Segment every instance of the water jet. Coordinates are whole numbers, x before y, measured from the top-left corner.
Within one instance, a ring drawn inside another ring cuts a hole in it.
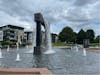
[[[84,49],[83,47],[83,56],[87,56],[86,51],[85,47]]]
[[[7,51],[8,53],[10,49],[8,45]]]
[[[45,30],[46,42],[46,49],[45,47],[46,51],[45,50],[44,54],[51,54],[56,53],[54,52],[56,51],[52,50],[51,39],[50,26],[49,24],[45,24]]]
[[[77,53],[79,50],[77,44],[75,47]]]
[[[3,58],[1,48],[0,49],[0,58]]]
[[[19,53],[18,52],[16,59],[16,61],[21,61]]]
[[[37,25],[36,26],[36,47],[34,47],[34,54],[36,55],[40,55],[42,53],[42,49],[43,49],[41,46],[42,39],[41,32],[41,25],[44,26],[45,30],[46,42],[46,47],[45,48],[46,52],[43,54],[47,54],[51,53],[50,54],[55,52],[51,49],[51,36],[50,29],[50,25],[45,22],[41,13],[36,13],[34,16],[35,21]]]

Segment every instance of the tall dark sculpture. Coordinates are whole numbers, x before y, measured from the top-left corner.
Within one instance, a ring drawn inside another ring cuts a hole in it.
[[[34,47],[34,54],[36,55],[40,55],[41,53],[41,48],[42,50],[41,44],[42,40],[41,31],[41,25],[45,26],[45,23],[43,17],[41,13],[36,13],[35,15],[34,13],[34,18],[37,25],[36,26],[36,47]]]

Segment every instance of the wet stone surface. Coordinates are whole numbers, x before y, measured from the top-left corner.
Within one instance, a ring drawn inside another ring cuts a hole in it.
[[[100,54],[98,53],[87,51],[87,56],[83,56],[83,52],[84,51],[80,50],[78,52],[74,49],[72,50],[64,48],[56,48],[52,49],[57,53],[53,54],[47,54],[49,55],[44,54],[35,56],[37,55],[33,55],[32,51],[31,50],[33,49],[29,49],[21,48],[17,51],[16,49],[10,49],[10,50],[8,53],[6,49],[5,51],[3,48],[2,53],[3,58],[0,59],[0,65],[1,67],[14,68],[43,68],[45,67],[52,71],[55,74],[67,74],[65,73],[70,74],[91,74],[89,75],[94,74],[94,75],[96,74],[100,74]],[[21,54],[20,55],[20,57],[21,61],[16,61],[17,53]],[[27,52],[31,52],[32,53],[27,53]]]

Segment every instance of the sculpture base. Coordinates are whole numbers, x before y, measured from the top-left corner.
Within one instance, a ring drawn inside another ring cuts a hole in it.
[[[42,51],[42,47],[36,46],[38,47],[34,47],[34,53],[32,54],[39,55],[42,53],[41,49]]]

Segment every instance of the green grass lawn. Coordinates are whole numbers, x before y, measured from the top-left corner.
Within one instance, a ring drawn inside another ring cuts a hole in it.
[[[55,43],[52,43],[52,46],[71,46],[76,44],[67,44],[63,42],[59,42]],[[89,46],[98,46],[100,44],[98,43],[93,43],[89,44]],[[80,45],[82,45],[81,43]]]
[[[56,43],[52,43],[52,46],[72,46],[72,44],[67,44],[63,42],[58,42]]]
[[[99,43],[91,43],[90,46],[99,46]]]

